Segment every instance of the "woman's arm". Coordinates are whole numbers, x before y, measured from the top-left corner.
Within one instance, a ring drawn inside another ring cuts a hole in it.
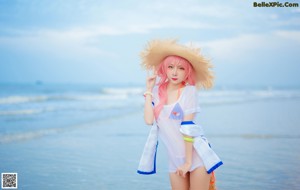
[[[145,96],[144,111],[144,118],[145,122],[147,125],[151,125],[153,124],[154,116],[154,112],[152,104],[152,95],[148,94],[146,95]],[[149,91],[151,90],[148,91],[150,92],[153,90]]]
[[[146,84],[146,91],[144,95],[145,96],[144,113],[144,119],[146,124],[148,125],[152,125],[154,120],[154,112],[152,104],[152,100],[153,96],[152,91],[156,81],[156,75],[152,75],[154,76],[147,77]]]
[[[185,141],[184,141],[185,145],[185,163],[177,169],[176,173],[181,176],[184,177],[185,177],[186,173],[190,170],[192,163],[193,144],[193,142]],[[184,116],[184,121],[192,121],[194,118],[195,114],[189,114],[191,115]],[[184,135],[183,136],[184,137],[189,138],[193,138],[192,137]]]

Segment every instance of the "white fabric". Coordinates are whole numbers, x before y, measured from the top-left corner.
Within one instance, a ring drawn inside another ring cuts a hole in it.
[[[138,169],[138,173],[143,174],[152,174],[156,172],[156,166],[155,162],[158,142],[158,129],[156,125],[153,125],[150,130],[150,132],[148,136],[147,141],[144,147],[142,157],[141,157]]]
[[[172,104],[164,106],[156,122],[159,128],[158,136],[165,146],[167,150],[169,163],[169,172],[176,172],[177,168],[185,163],[185,146],[182,135],[180,131],[181,121],[182,123],[183,116],[176,119],[169,118],[172,113],[173,115],[174,108],[180,109],[181,108],[184,114],[187,115],[201,111],[197,103],[197,89],[193,86],[186,86],[182,91],[180,96],[178,100]],[[190,170],[191,171],[198,167],[203,166],[203,163],[199,155],[193,150],[192,166]],[[153,91],[154,97],[153,101],[156,106],[159,101],[158,94],[158,90],[156,86]]]
[[[181,124],[180,132],[184,135],[194,137],[194,141],[193,146],[197,153],[201,158],[205,167],[207,172],[210,173],[218,167],[223,164],[219,157],[217,155],[211,148],[207,140],[204,136],[203,134],[203,130],[201,126],[197,125],[191,121],[188,122],[182,123]]]
[[[216,154],[210,147],[206,139],[201,137],[196,137],[194,140],[193,146],[198,154],[200,155],[202,159],[207,172],[208,173],[210,173],[221,165],[223,164],[223,163],[219,157]]]
[[[174,103],[170,105],[165,105],[156,121],[158,125],[152,126],[138,168],[138,173],[147,175],[156,173],[156,165],[155,163],[157,147],[157,140],[159,136],[161,140],[166,147],[168,153],[169,163],[169,172],[175,172],[179,166],[185,163],[185,146],[181,132],[186,135],[195,137],[195,140],[193,144],[193,154],[191,171],[200,166],[205,166],[208,173],[210,173],[223,164],[221,160],[209,146],[204,134],[201,126],[197,125],[191,121],[182,123],[184,115],[195,113],[200,111],[197,102],[197,92],[195,87],[191,86],[186,86],[182,92],[180,98]],[[153,91],[154,97],[153,101],[156,106],[158,102],[157,86]]]
[[[203,136],[204,134],[202,127],[200,125],[192,124],[187,124],[185,125],[181,125],[180,130],[181,133],[186,135],[187,136],[194,137]]]

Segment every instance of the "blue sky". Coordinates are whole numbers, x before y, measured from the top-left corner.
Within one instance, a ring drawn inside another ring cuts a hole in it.
[[[264,7],[253,7],[253,1],[245,0],[219,1],[201,1],[197,0],[171,1],[154,0],[150,1],[132,0],[123,1],[73,0],[0,0],[0,83],[11,82],[34,83],[37,79],[47,83],[82,83],[105,84],[144,84],[145,73],[139,66],[140,62],[139,53],[149,40],[159,38],[178,38],[180,43],[187,44],[191,43],[201,48],[203,53],[213,61],[216,78],[216,85],[221,86],[231,85],[272,86],[300,86],[300,7]],[[290,3],[300,3],[299,1],[290,1]]]

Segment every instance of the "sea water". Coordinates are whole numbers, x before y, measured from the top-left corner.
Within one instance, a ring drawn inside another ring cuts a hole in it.
[[[141,95],[142,88],[129,88],[103,87],[96,85],[47,85],[13,84],[2,84],[0,88],[0,143],[8,142],[17,140],[28,139],[50,133],[54,133],[63,130],[67,130],[80,124],[83,124],[91,121],[105,119],[117,115],[121,115],[133,111],[140,105],[140,102],[135,101],[136,97]]]
[[[152,176],[143,176],[136,174],[136,169],[139,159],[149,128],[143,124],[142,115],[143,105],[142,86],[122,86],[31,84],[1,84],[0,89],[0,172],[18,172],[20,189],[149,189],[170,189],[167,168],[167,161],[164,147],[159,145],[157,174]],[[228,88],[222,87],[207,91],[199,91],[199,104],[202,110],[197,116],[196,120],[205,128],[205,132],[213,147],[225,164],[216,171],[218,189],[299,189],[300,177],[299,170],[300,150],[299,146],[300,142],[300,88]]]

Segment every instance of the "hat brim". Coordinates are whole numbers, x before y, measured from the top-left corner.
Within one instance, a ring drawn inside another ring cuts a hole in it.
[[[213,82],[214,76],[211,70],[213,66],[212,65],[209,60],[204,57],[200,54],[200,49],[181,45],[176,42],[176,40],[154,40],[149,42],[145,50],[141,52],[142,66],[146,69],[153,69],[154,66],[157,69],[161,63],[167,56],[174,55],[182,57],[190,62],[196,74],[196,86],[199,88],[203,87],[206,88],[210,88],[213,86]]]

